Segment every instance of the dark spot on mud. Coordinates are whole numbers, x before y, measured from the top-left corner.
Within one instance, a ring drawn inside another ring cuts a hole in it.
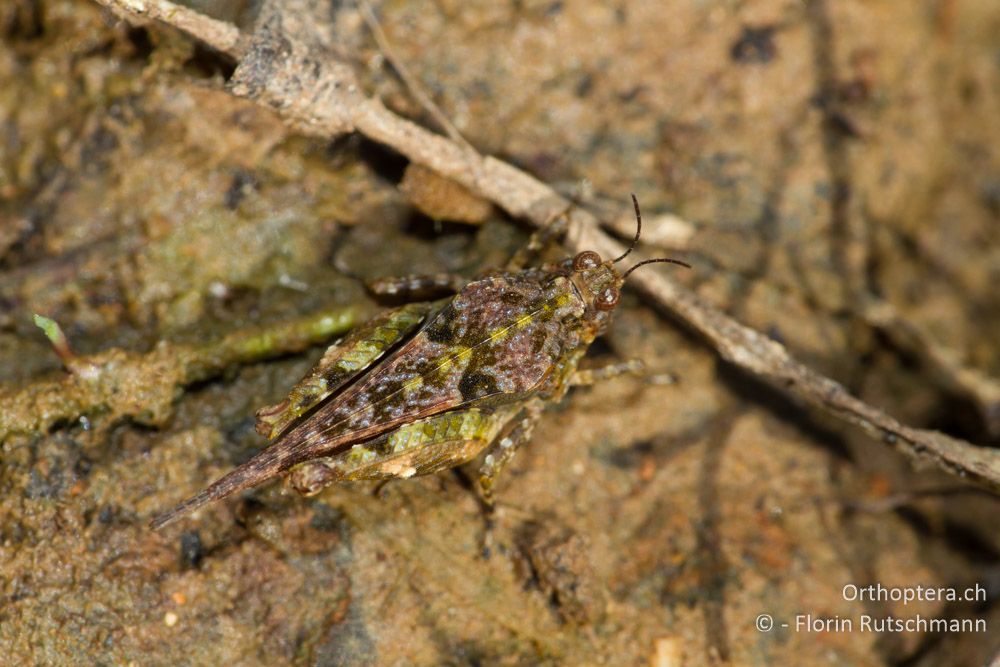
[[[110,524],[114,520],[116,513],[116,506],[109,504],[105,504],[98,513],[98,520],[101,524],[106,525]]]
[[[93,467],[93,463],[90,459],[81,456],[76,462],[73,467],[75,476],[79,479],[86,479],[89,475]]]
[[[787,344],[786,338],[782,333],[780,327],[776,324],[772,323],[767,326],[766,333],[769,339],[783,345]]]
[[[4,17],[5,21],[0,24],[0,32],[6,40],[13,42],[17,40],[28,41],[40,38],[44,35],[45,28],[42,3],[38,2],[25,2],[14,5],[15,11],[7,12]]]
[[[187,69],[205,78],[220,76],[225,80],[230,80],[235,70],[235,64],[228,56],[200,43],[196,42],[193,55],[185,64]]]
[[[830,130],[840,135],[851,138],[861,138],[861,133],[854,121],[844,113],[833,109],[827,116],[825,120]]]
[[[235,170],[230,184],[224,196],[224,202],[227,208],[234,211],[242,201],[252,192],[256,190],[258,186],[258,182],[256,178],[251,172],[241,169]]]
[[[319,502],[312,504],[312,516],[310,520],[310,527],[316,530],[326,532],[332,532],[343,534],[350,529],[345,513],[338,508]]]
[[[402,180],[406,167],[409,162],[405,157],[382,144],[362,138],[358,145],[358,153],[361,159],[370,166],[377,175],[388,181],[397,184]]]
[[[251,415],[226,425],[224,431],[225,437],[223,441],[223,453],[235,466],[246,462],[259,452],[261,443],[256,431],[256,419]]]
[[[131,56],[136,60],[143,61],[149,58],[153,52],[154,46],[148,30],[140,27],[133,27],[128,29],[125,36],[132,50]]]
[[[201,540],[200,535],[197,531],[187,531],[181,534],[180,541],[180,554],[182,566],[186,569],[199,567],[204,557],[205,553],[204,547]]]
[[[731,49],[731,56],[734,61],[743,64],[768,64],[777,54],[777,49],[773,39],[777,27],[769,25],[757,27],[744,26],[741,36],[733,45]]]
[[[24,492],[25,497],[31,500],[55,498],[59,496],[64,486],[64,475],[61,466],[50,471],[48,475],[44,475],[36,469],[30,470],[29,480]]]
[[[100,171],[106,168],[108,164],[108,154],[119,146],[119,141],[117,136],[105,127],[101,126],[89,135],[82,145],[80,158],[84,171],[91,172]]]
[[[984,206],[995,216],[1000,217],[1000,179],[988,179],[980,188],[980,198]]]
[[[614,449],[607,453],[604,458],[611,465],[617,468],[627,469],[638,467],[644,458],[652,454],[654,450],[653,442],[648,440],[642,440],[628,447]]]

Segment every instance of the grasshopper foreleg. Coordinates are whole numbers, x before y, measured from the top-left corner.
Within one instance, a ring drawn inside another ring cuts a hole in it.
[[[517,271],[522,270],[538,259],[541,254],[560,239],[567,231],[569,215],[573,205],[569,205],[546,224],[532,233],[526,245],[519,248],[507,263],[506,269],[510,271]]]
[[[627,361],[614,363],[591,369],[578,369],[569,377],[569,385],[574,386],[589,386],[601,381],[622,375],[632,375],[638,377],[644,376],[646,371],[645,366],[641,360],[632,359]]]

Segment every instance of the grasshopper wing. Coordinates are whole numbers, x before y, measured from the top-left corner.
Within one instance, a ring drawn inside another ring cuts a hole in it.
[[[290,391],[288,397],[279,404],[257,410],[256,430],[269,439],[273,439],[288,429],[297,419],[360,375],[388,353],[422,324],[436,305],[431,303],[415,303],[391,310],[374,317],[352,331],[342,340],[330,346],[317,366]]]

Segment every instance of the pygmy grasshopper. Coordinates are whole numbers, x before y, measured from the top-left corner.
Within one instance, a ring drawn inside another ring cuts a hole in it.
[[[633,194],[637,223],[636,237],[623,256],[605,261],[594,251],[584,251],[561,262],[534,267],[527,265],[565,230],[565,215],[538,231],[502,270],[491,271],[464,286],[449,276],[376,282],[376,291],[397,295],[430,287],[454,289],[455,295],[439,301],[413,303],[382,313],[328,349],[319,364],[279,404],[257,411],[257,430],[274,443],[191,498],[151,522],[153,528],[161,528],[194,509],[287,472],[291,485],[303,495],[312,495],[336,481],[381,480],[431,474],[469,462],[487,449],[479,475],[485,503],[491,506],[495,478],[529,436],[545,405],[560,401],[570,387],[642,368],[635,361],[587,371],[577,367],[592,341],[603,332],[618,301],[625,277],[639,266],[654,262],[686,263],[669,259],[645,260],[621,274],[614,267],[634,249],[641,232],[641,214]]]

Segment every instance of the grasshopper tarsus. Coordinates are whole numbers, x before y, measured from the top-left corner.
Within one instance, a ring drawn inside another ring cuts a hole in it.
[[[372,491],[372,496],[378,499],[382,499],[385,497],[384,490],[394,479],[385,479],[378,482],[375,486]]]

